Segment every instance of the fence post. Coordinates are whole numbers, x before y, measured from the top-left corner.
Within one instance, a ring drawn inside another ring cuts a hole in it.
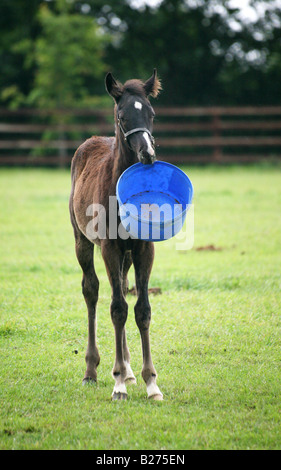
[[[218,162],[217,163],[221,162],[223,158],[223,154],[222,147],[217,144],[216,141],[221,135],[220,130],[221,132],[220,119],[219,115],[215,110],[213,116],[212,121],[212,125],[213,135],[215,142],[213,148],[213,156],[214,162]]]

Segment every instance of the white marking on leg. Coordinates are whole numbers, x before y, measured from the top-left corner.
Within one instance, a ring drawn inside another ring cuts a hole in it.
[[[114,387],[112,395],[114,395],[116,393],[120,393],[127,394],[127,392],[126,387],[124,382],[116,382]]]
[[[135,381],[136,384],[136,379],[129,363],[125,361],[126,371],[126,376],[125,381],[127,380],[131,380],[129,381],[133,382]]]
[[[163,395],[160,390],[155,381],[155,379],[153,379],[148,383],[147,384],[147,390],[148,398],[152,397],[156,395],[163,397]]]
[[[147,143],[147,151],[151,156],[155,155],[154,149],[153,148],[151,144],[151,141],[147,132],[145,132],[144,131],[143,136],[145,139]]]
[[[143,109],[142,108],[142,103],[141,103],[137,101],[134,103],[134,107],[139,110]]]

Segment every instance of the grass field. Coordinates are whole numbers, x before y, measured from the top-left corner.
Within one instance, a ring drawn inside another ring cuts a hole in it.
[[[152,402],[146,399],[146,389],[141,377],[141,348],[139,334],[134,321],[133,306],[137,298],[128,295],[129,312],[127,331],[132,367],[138,383],[128,388],[128,402],[110,402],[113,385],[111,374],[114,358],[114,334],[109,312],[110,290],[101,255],[96,256],[97,271],[100,281],[100,297],[98,307],[98,344],[101,357],[97,385],[81,387],[85,366],[84,357],[87,339],[87,314],[81,291],[81,272],[74,253],[73,233],[68,214],[68,199],[70,180],[69,171],[30,169],[0,169],[0,216],[1,243],[0,250],[0,352],[1,356],[0,401],[0,449],[139,449],[143,450],[216,449],[281,449],[281,387],[280,290],[281,178],[280,167],[261,166],[256,167],[224,167],[185,168],[195,187],[195,239],[193,250],[176,251],[174,239],[156,245],[156,255],[150,286],[162,288],[162,295],[151,295],[152,315],[151,332],[152,354],[158,377],[158,383],[165,398],[163,402]],[[134,280],[132,271],[129,275],[131,286]]]

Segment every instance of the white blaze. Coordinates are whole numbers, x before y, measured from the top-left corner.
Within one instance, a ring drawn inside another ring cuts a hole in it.
[[[143,136],[145,139],[147,143],[147,151],[151,156],[155,155],[154,149],[153,148],[151,144],[151,141],[147,132],[145,132],[144,131]]]

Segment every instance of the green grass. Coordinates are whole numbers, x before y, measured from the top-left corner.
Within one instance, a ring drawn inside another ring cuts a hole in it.
[[[69,171],[30,169],[0,169],[0,235],[1,239],[0,254],[0,347],[1,363],[0,392],[0,449],[137,449],[148,450],[173,449],[281,449],[281,404],[280,291],[281,175],[278,166],[186,169],[195,187],[195,242],[192,250],[176,251],[174,239],[156,245],[156,255],[150,286],[162,288],[162,295],[151,296],[152,311],[151,336],[152,355],[159,378],[158,383],[166,399],[162,402],[151,402],[146,399],[146,389],[141,377],[141,344],[133,313],[134,296],[128,296],[129,310],[127,334],[137,386],[128,387],[129,397],[127,402],[110,402],[113,385],[111,374],[114,358],[114,334],[109,312],[110,290],[101,255],[96,256],[97,271],[100,281],[100,297],[98,307],[98,343],[101,359],[98,371],[98,385],[81,387],[85,367],[84,356],[87,339],[87,314],[81,291],[81,272],[75,257],[73,236],[68,214],[68,199],[70,180]],[[196,249],[213,244],[218,251]],[[129,277],[132,285],[134,280],[132,271]]]

